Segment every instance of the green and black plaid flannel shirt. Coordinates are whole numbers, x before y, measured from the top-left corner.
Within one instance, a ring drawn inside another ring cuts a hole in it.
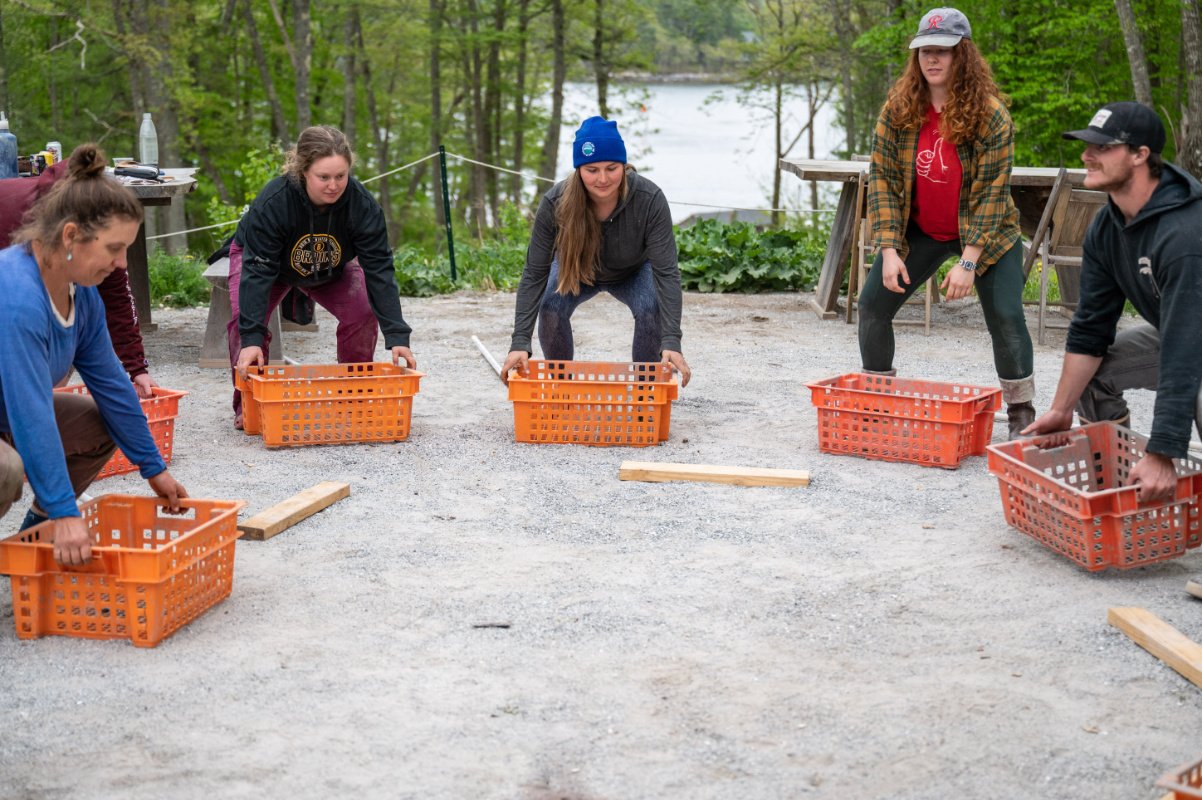
[[[1010,176],[1013,159],[1013,123],[1003,104],[995,98],[991,101],[993,113],[974,139],[956,146],[962,166],[962,178],[959,207],[959,229],[961,246],[980,245],[983,249],[978,262],[978,273],[982,274],[1020,240],[1019,214],[1010,193]],[[875,127],[868,183],[868,213],[874,240],[878,248],[894,247],[904,260],[909,252],[905,237],[911,206],[919,129],[899,130],[889,121],[887,112],[883,112]]]

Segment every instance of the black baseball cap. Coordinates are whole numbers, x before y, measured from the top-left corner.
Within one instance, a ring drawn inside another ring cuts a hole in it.
[[[1064,139],[1075,139],[1098,145],[1125,144],[1134,147],[1146,146],[1154,153],[1162,153],[1166,140],[1165,129],[1159,117],[1151,108],[1137,102],[1125,101],[1106,105],[1095,113],[1087,128],[1062,133]]]

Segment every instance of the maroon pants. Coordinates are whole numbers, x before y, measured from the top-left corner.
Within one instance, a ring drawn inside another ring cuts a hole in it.
[[[90,396],[65,393],[54,393],[54,412],[66,459],[68,474],[77,498],[90,486],[116,449],[116,445],[108,434],[94,400]],[[11,434],[0,434],[0,517],[7,513],[22,494],[24,471],[22,459],[12,445]]]
[[[337,362],[342,363],[373,362],[378,341],[378,323],[369,303],[363,271],[356,259],[346,263],[341,277],[336,281],[318,286],[299,289],[328,311],[338,320],[337,335]],[[234,242],[230,244],[229,289],[232,317],[227,329],[231,366],[235,366],[242,348],[239,331],[239,287],[242,268],[242,248]],[[272,313],[292,287],[278,281],[272,287],[268,298],[267,317],[262,321],[265,326]],[[236,415],[241,413],[241,394],[236,388],[233,393],[233,407]],[[270,358],[270,332],[267,333],[263,348],[265,360]]]

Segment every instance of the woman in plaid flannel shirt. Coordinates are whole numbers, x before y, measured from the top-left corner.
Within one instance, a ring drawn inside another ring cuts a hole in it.
[[[1009,187],[1013,153],[1013,125],[988,66],[973,43],[968,19],[956,9],[942,8],[926,13],[910,46],[911,54],[903,74],[892,86],[875,128],[868,191],[869,217],[878,253],[859,298],[859,342],[865,371],[892,374],[895,347],[892,320],[906,299],[930,278],[951,255],[959,258],[940,286],[948,299],[963,298],[976,288],[993,343],[993,356],[1007,406],[1011,439],[1034,420],[1033,349],[1022,306],[1023,274],[1019,218]]]

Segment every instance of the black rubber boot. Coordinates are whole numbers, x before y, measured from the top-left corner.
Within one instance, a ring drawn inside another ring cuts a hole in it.
[[[1021,431],[1035,421],[1036,414],[1033,404],[1029,402],[1022,402],[1009,404],[1007,408],[1008,426],[1008,437],[1010,441],[1021,437]]]

